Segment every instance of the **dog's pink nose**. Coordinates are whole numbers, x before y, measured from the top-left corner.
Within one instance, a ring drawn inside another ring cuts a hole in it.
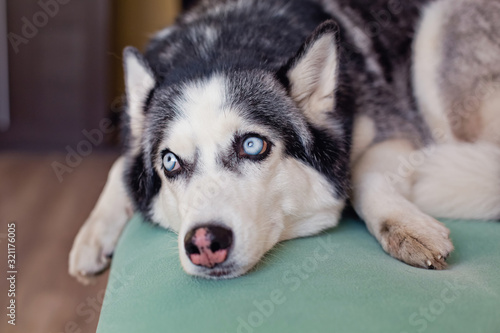
[[[233,234],[231,230],[218,226],[203,226],[194,229],[187,233],[184,240],[185,249],[187,255],[193,264],[210,268],[225,261],[228,255],[229,249],[232,243]]]

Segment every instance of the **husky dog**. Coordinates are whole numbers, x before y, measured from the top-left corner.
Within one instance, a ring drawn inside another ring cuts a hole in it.
[[[178,233],[180,262],[188,274],[211,278],[232,278],[246,273],[279,241],[312,235],[335,226],[348,198],[386,253],[412,266],[442,270],[453,247],[447,228],[433,217],[496,219],[500,218],[500,0],[215,0],[203,2],[180,17],[175,25],[158,32],[143,55],[131,47],[124,51],[127,105],[125,126],[128,130],[125,153],[115,162],[97,205],[76,238],[70,256],[70,274],[85,282],[105,268],[132,210],[142,213],[148,220]]]

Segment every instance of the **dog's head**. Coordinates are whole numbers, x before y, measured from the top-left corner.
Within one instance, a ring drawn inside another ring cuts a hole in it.
[[[330,22],[319,27],[286,66],[277,73],[255,70],[230,70],[156,83],[153,72],[140,54],[130,47],[125,52],[125,61],[130,137],[130,163],[127,174],[129,189],[137,207],[153,221],[178,232],[180,260],[186,272],[198,276],[228,278],[243,274],[253,267],[265,253],[280,241],[313,234],[336,225],[345,200],[348,184],[348,144],[345,131],[348,126],[336,110],[336,91],[338,84],[337,26]]]

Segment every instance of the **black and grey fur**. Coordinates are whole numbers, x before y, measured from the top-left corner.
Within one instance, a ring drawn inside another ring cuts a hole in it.
[[[173,174],[165,173],[161,164],[165,154],[174,153],[169,145],[181,147],[183,139],[175,128],[198,112],[191,111],[206,103],[186,91],[193,91],[202,96],[205,90],[215,91],[214,104],[248,127],[256,127],[269,146],[265,156],[258,160],[242,159],[238,152],[246,134],[236,130],[227,140],[218,142],[211,171],[232,184],[248,182],[260,172],[268,176],[272,202],[288,194],[282,189],[292,185],[289,181],[274,181],[283,175],[307,174],[313,184],[303,190],[318,195],[311,203],[331,197],[331,201],[299,218],[287,211],[278,216],[255,213],[260,219],[274,221],[257,225],[269,229],[270,238],[262,248],[243,259],[248,248],[235,248],[228,262],[215,269],[198,268],[190,263],[180,247],[181,262],[188,273],[208,277],[233,277],[247,272],[267,250],[280,240],[309,235],[336,224],[341,208],[350,195],[356,209],[374,235],[389,254],[412,265],[430,268],[445,268],[444,261],[452,249],[446,228],[420,210],[437,210],[420,197],[428,183],[423,166],[440,164],[439,159],[425,153],[426,162],[417,163],[404,175],[398,174],[403,159],[443,143],[456,145],[446,153],[455,156],[454,149],[462,150],[460,140],[473,140],[490,135],[477,124],[482,112],[480,106],[473,111],[475,123],[464,121],[437,125],[433,120],[438,113],[454,120],[450,105],[460,97],[465,98],[472,85],[480,81],[489,89],[499,82],[499,1],[445,0],[371,0],[207,0],[180,16],[176,24],[161,31],[150,42],[144,56],[129,47],[124,53],[129,107],[124,124],[128,128],[127,153],[117,162],[116,173],[124,175],[124,199],[151,221],[178,231],[181,237],[201,222],[188,211],[194,206],[180,201],[193,195],[197,182],[207,176],[207,152],[197,144],[183,160],[179,154],[182,170]],[[77,238],[70,260],[70,273],[83,280],[107,265],[106,255],[112,251],[126,220],[123,216],[119,224],[110,227],[107,240],[100,240],[88,223]],[[241,222],[227,222],[221,215],[216,222],[234,230],[236,240],[246,238],[251,229],[239,230]],[[435,98],[419,83],[427,80],[443,87],[437,92],[443,102],[436,107]],[[104,198],[89,220],[102,220],[114,217],[103,208],[107,204]],[[435,38],[440,49],[428,57],[421,45]],[[500,216],[498,209],[484,208],[471,217],[479,218]],[[481,29],[462,22],[464,8],[468,8],[466,22],[481,18]],[[91,253],[80,250],[89,240],[102,245]],[[433,215],[462,217],[453,207]],[[494,109],[499,90],[488,89]],[[500,193],[493,191],[489,197],[500,201]],[[497,148],[484,148],[492,155],[498,154]],[[434,28],[435,16],[444,20]],[[180,207],[178,212],[172,212],[173,202]],[[486,116],[498,120],[498,113]],[[272,188],[273,180],[282,192]]]
[[[183,92],[175,90],[184,83],[209,77],[215,73],[226,73],[232,80],[229,90],[233,91],[231,103],[254,103],[244,116],[272,127],[279,131],[287,144],[287,153],[312,165],[331,179],[339,197],[345,197],[347,190],[349,145],[352,122],[356,113],[367,114],[376,120],[378,141],[401,135],[423,143],[429,140],[429,133],[416,107],[411,85],[411,44],[422,6],[427,0],[400,3],[396,8],[397,16],[389,12],[389,4],[387,0],[371,1],[369,5],[364,1],[339,1],[335,4],[316,1],[250,1],[205,1],[179,18],[176,25],[168,28],[152,40],[146,51],[145,59],[157,79],[157,87],[151,93],[145,106],[146,112],[156,107],[155,101],[159,100],[163,104],[158,115],[147,128],[155,139],[153,152],[161,138],[160,133],[177,112],[170,107]],[[266,90],[288,89],[289,83],[286,74],[301,46],[318,25],[334,17],[339,50],[339,81],[335,96],[337,107],[331,113],[332,122],[340,125],[341,135],[330,133],[309,123],[311,140],[307,140],[316,151],[312,151],[300,144],[304,133],[294,132],[288,114],[279,113],[272,109],[294,109],[287,105],[277,106],[273,95],[266,94]],[[129,180],[131,190],[144,214],[148,214],[147,203],[159,188],[157,175],[149,175],[151,185],[141,187],[136,173],[142,174],[144,161],[136,161]],[[370,23],[376,22],[376,15],[390,13],[390,20],[373,33]],[[257,84],[262,75],[272,76],[281,86],[268,87]],[[361,33],[367,38],[372,33],[369,45],[360,44],[356,37]],[[347,30],[353,25],[359,30]],[[346,27],[341,22],[349,22]]]
[[[151,93],[145,106],[147,114],[157,112],[147,129],[155,139],[151,144],[153,153],[162,139],[161,134],[178,111],[173,108],[176,98],[182,98],[182,84],[208,78],[216,73],[226,75],[229,79],[227,90],[231,92],[227,103],[241,107],[243,117],[272,128],[285,142],[287,154],[303,161],[326,175],[332,182],[332,193],[341,198],[346,198],[348,186],[349,134],[352,128],[353,93],[347,82],[351,79],[343,72],[346,83],[337,90],[337,100],[343,105],[338,113],[331,113],[332,120],[340,125],[341,133],[330,133],[307,122],[299,113],[295,106],[288,104],[275,95],[285,94],[288,87],[286,72],[304,42],[319,24],[330,18],[321,6],[307,1],[206,1],[179,18],[176,25],[159,34],[147,48],[145,58],[157,80],[157,86]],[[143,214],[149,215],[148,206],[150,200],[160,188],[158,175],[144,171],[144,165],[148,166],[150,157],[140,154],[127,177],[130,190]],[[303,122],[300,129],[295,127],[293,122]],[[326,29],[338,29],[331,24]],[[357,65],[352,63],[348,66],[353,68]]]

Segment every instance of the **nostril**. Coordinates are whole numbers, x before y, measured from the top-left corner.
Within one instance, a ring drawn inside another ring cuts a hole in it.
[[[193,229],[186,234],[184,241],[185,248],[186,252],[188,255],[193,254],[198,254],[200,253],[199,248],[195,245],[194,241],[195,233],[197,229]]]
[[[187,254],[200,254],[200,252],[197,246],[196,246],[192,243],[188,243],[184,245],[186,246],[185,247]]]
[[[231,230],[221,227],[211,227],[213,228],[209,228],[212,236],[212,242],[211,246],[217,247],[217,249],[211,251],[215,251],[221,249],[226,249],[230,247],[232,243],[232,239],[233,235]]]
[[[221,247],[219,243],[217,242],[213,242],[210,247],[211,251],[214,252],[215,252],[221,249]]]

